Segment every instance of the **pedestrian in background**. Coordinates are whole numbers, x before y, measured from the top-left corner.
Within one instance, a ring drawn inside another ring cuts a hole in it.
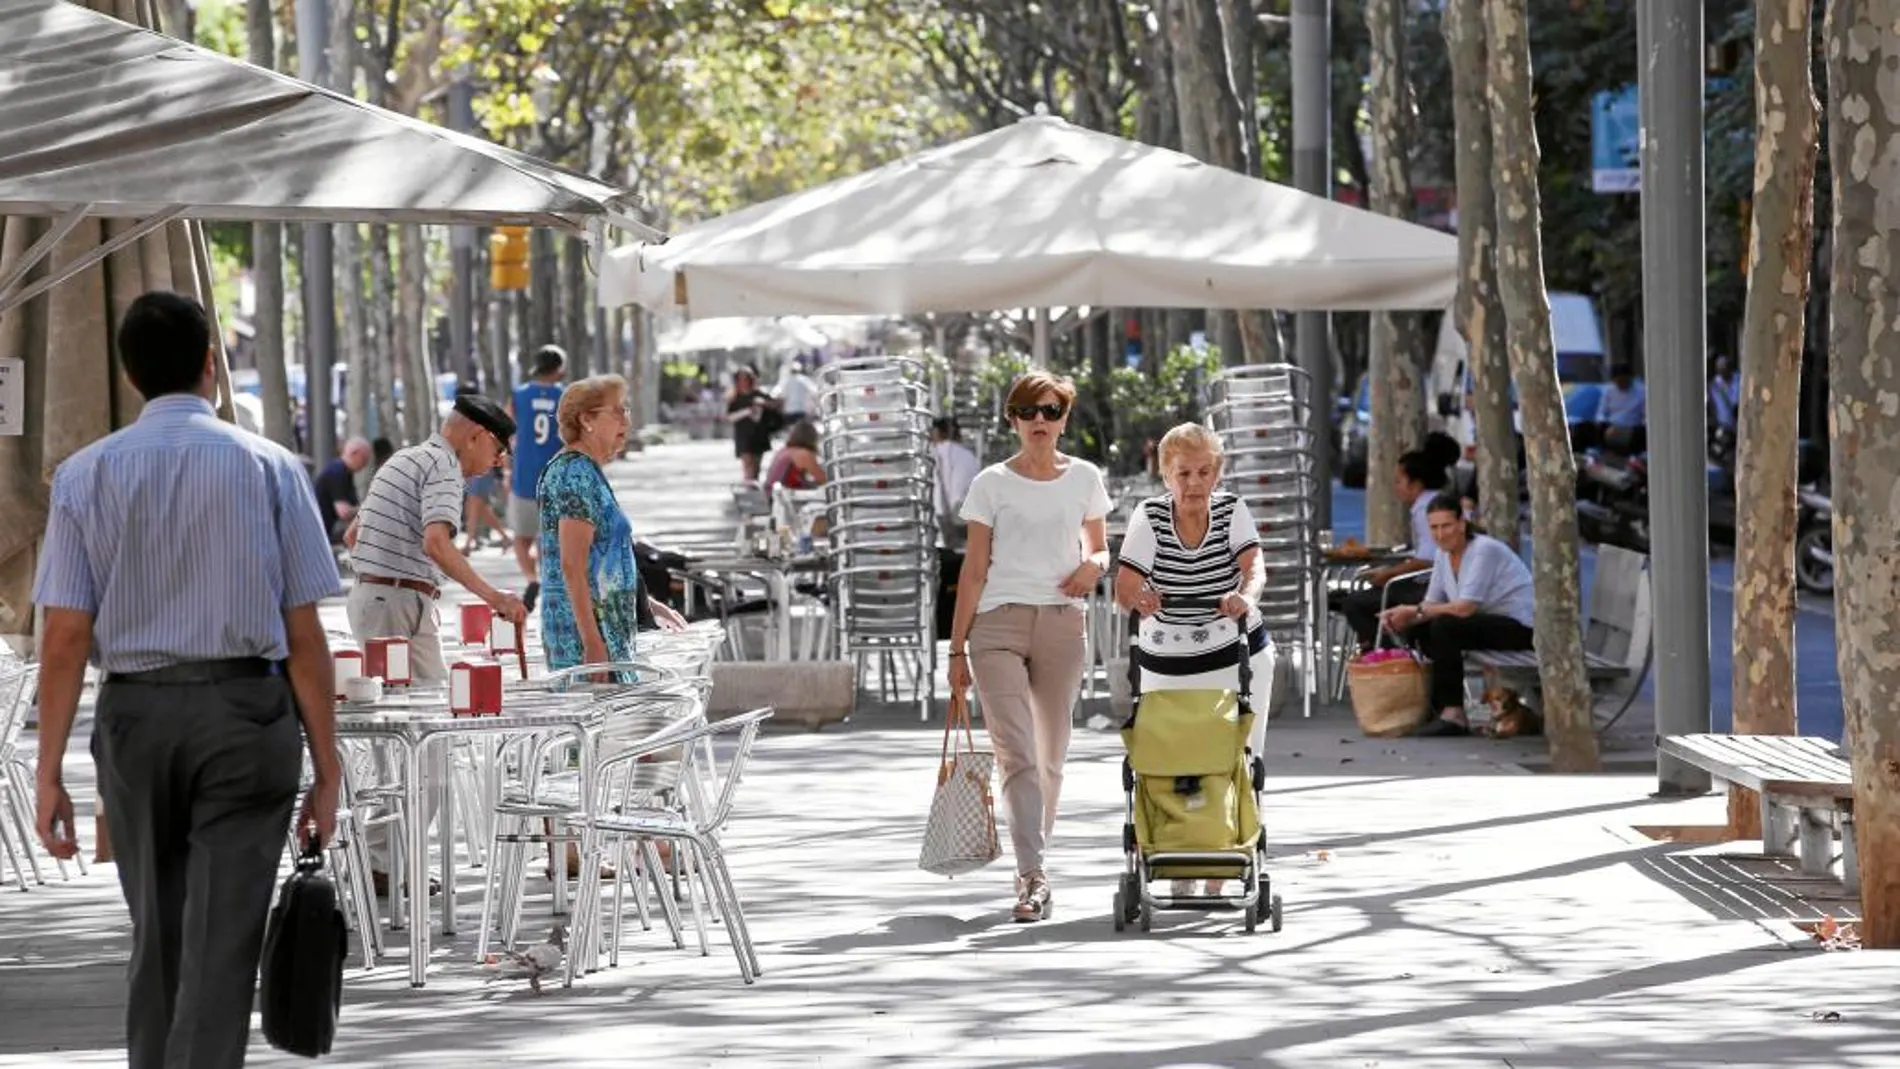
[[[135,299],[118,328],[117,347],[127,376],[147,403],[136,422],[71,456],[55,473],[34,601],[44,612],[37,825],[41,841],[58,858],[76,854],[73,806],[61,773],[89,658],[103,673],[91,743],[101,798],[111,815],[118,874],[133,923],[127,1018],[130,1069],[231,1069],[244,1063],[264,922],[301,776],[300,746],[307,746],[316,777],[296,826],[325,844],[333,832],[341,776],[334,733],[331,659],[316,603],[341,591],[327,533],[297,457],[267,440],[219,420],[212,406],[218,361],[207,313],[195,300],[154,291]]]
[[[534,608],[541,588],[536,557],[539,527],[537,484],[547,462],[562,448],[558,427],[558,410],[564,387],[560,384],[566,368],[566,355],[560,346],[549,344],[536,351],[530,380],[514,389],[507,412],[523,430],[515,446],[507,519],[513,531],[513,545],[518,567],[528,584],[522,601],[530,611]]]

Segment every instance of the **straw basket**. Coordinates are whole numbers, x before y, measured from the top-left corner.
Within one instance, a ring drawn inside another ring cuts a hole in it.
[[[1372,737],[1390,737],[1406,734],[1418,725],[1425,710],[1428,693],[1427,668],[1409,655],[1368,662],[1364,657],[1355,659],[1347,665],[1348,685],[1354,713],[1364,733]]]

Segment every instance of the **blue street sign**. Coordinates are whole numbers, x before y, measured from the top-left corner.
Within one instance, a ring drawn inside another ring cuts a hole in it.
[[[1592,183],[1594,191],[1601,193],[1637,193],[1641,186],[1640,151],[1640,111],[1637,85],[1629,85],[1619,90],[1599,92],[1594,95],[1592,110]]]

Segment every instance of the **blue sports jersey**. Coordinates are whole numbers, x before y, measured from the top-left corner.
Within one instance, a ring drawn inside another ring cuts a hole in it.
[[[530,381],[516,388],[513,394],[514,415],[517,425],[513,454],[512,493],[517,497],[533,500],[541,472],[551,458],[564,448],[558,431],[557,412],[563,389],[561,383],[549,384]]]

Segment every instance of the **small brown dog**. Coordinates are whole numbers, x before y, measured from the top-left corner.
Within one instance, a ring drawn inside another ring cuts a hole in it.
[[[1527,706],[1516,692],[1502,687],[1491,687],[1483,693],[1483,701],[1492,709],[1492,719],[1484,733],[1491,737],[1500,739],[1522,736],[1538,736],[1542,734],[1543,724],[1541,717],[1533,710]]]

